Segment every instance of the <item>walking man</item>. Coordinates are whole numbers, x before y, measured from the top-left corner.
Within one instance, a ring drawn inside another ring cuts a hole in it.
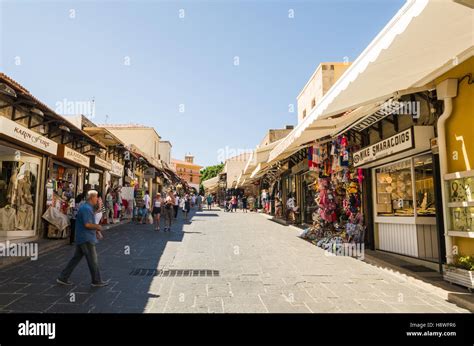
[[[94,190],[87,191],[87,202],[82,205],[78,211],[76,219],[76,225],[75,241],[76,247],[74,255],[65,268],[57,279],[57,283],[69,286],[73,284],[69,281],[69,278],[75,268],[84,256],[86,257],[92,281],[91,285],[94,287],[100,287],[107,286],[108,282],[102,281],[100,275],[96,245],[99,240],[103,238],[101,231],[101,226],[95,223],[95,207],[98,201],[98,192]]]
[[[207,197],[207,200],[208,210],[211,210],[213,199],[212,195],[210,193]]]
[[[151,208],[151,200],[148,189],[147,191],[146,189],[145,196],[143,197],[144,205],[142,211],[141,225],[142,224],[147,224],[148,214]]]

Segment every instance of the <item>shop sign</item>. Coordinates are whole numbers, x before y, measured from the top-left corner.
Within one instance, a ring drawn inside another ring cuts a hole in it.
[[[78,152],[64,145],[60,145],[59,148],[58,156],[67,160],[78,164],[85,167],[89,167],[90,161],[89,157]]]
[[[156,171],[154,167],[149,167],[145,170],[144,174],[144,178],[147,179],[154,179],[155,177]]]
[[[305,169],[308,169],[308,161],[309,160],[305,159],[303,160],[291,168],[292,175],[300,172]]]
[[[55,142],[11,120],[4,117],[0,116],[0,133],[4,134],[4,135],[26,144],[34,147],[43,151],[51,154],[56,156],[58,149],[58,144]]]
[[[111,160],[111,168],[110,172],[111,174],[116,176],[121,177],[123,176],[124,168],[124,166],[118,162],[114,160]]]
[[[355,167],[360,166],[369,162],[375,161],[381,158],[385,157],[410,149],[414,147],[414,140],[413,127],[397,134],[372,145],[356,152],[353,155],[353,162]]]
[[[382,105],[379,110],[372,114],[363,118],[352,126],[350,128],[359,132],[371,126],[390,115],[398,112],[402,107],[404,103],[396,101],[390,100]]]
[[[93,164],[97,166],[101,167],[109,171],[112,169],[112,165],[111,162],[105,160],[97,156],[91,156],[91,157],[93,160]]]

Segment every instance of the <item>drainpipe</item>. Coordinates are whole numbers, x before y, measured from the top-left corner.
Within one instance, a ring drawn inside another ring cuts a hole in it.
[[[441,187],[443,211],[445,213],[444,222],[444,231],[447,262],[448,264],[453,262],[453,246],[452,237],[448,236],[450,214],[447,205],[449,199],[445,182],[444,177],[448,172],[446,137],[446,131],[445,127],[447,119],[451,116],[453,108],[452,99],[457,96],[458,79],[447,79],[436,85],[437,96],[438,100],[443,100],[444,104],[444,110],[438,119],[437,124],[439,155],[440,165]]]

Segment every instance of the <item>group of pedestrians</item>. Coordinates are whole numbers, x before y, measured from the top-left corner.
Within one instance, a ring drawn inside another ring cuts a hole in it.
[[[74,231],[71,237],[71,244],[74,240],[75,250],[73,256],[57,278],[56,283],[70,287],[73,283],[69,279],[73,271],[85,256],[92,280],[91,286],[96,287],[108,286],[108,281],[103,281],[100,274],[98,258],[96,246],[99,240],[103,239],[101,220],[104,215],[108,218],[112,209],[112,205],[117,197],[113,197],[113,190],[110,189],[107,191],[105,203],[99,193],[93,189],[77,196],[75,205],[75,209],[72,221]],[[202,204],[206,201],[209,209],[211,209],[213,198],[210,194],[206,199],[201,195],[193,195],[185,194],[181,196],[171,190],[164,194],[158,193],[152,198],[147,190],[143,198],[143,205],[140,223],[148,223],[149,218],[152,218],[155,231],[160,231],[161,214],[164,219],[164,232],[170,232],[173,220],[177,219],[179,208],[182,209],[184,221],[188,219],[188,214],[193,206],[202,211]]]
[[[143,200],[143,206],[140,212],[141,216],[139,223],[142,224],[146,224],[153,223],[155,232],[161,230],[160,226],[162,215],[164,220],[164,227],[163,231],[167,232],[171,231],[171,227],[173,220],[178,218],[178,212],[181,208],[183,220],[187,221],[189,217],[189,213],[192,208],[197,208],[198,212],[203,210],[204,197],[200,194],[195,195],[186,193],[181,196],[176,192],[170,190],[165,194],[157,193],[152,199],[150,196],[149,191],[146,191]],[[210,211],[213,199],[211,195],[206,198],[208,208]]]
[[[240,204],[240,209],[244,212],[248,212],[248,200],[246,195],[240,196],[238,197],[235,195],[232,196],[227,198],[225,202],[225,208],[224,210],[228,212],[236,212]]]

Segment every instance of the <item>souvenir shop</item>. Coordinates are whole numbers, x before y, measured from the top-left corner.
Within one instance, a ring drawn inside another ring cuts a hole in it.
[[[111,187],[123,186],[124,166],[118,162],[114,160],[111,160],[111,168],[109,172],[108,173],[106,172],[107,185]]]
[[[46,183],[46,211],[43,215],[43,219],[47,222],[47,230],[48,238],[66,238],[69,234],[69,230],[70,220],[72,216],[76,198],[79,194],[83,193],[85,170],[90,168],[90,158],[60,143],[56,157],[49,160],[48,179]]]
[[[312,224],[302,232],[301,237],[328,251],[337,251],[349,244],[363,244],[365,233],[364,217],[362,211],[362,185],[364,177],[362,170],[354,167],[352,160],[352,153],[360,148],[359,142],[352,136],[341,135],[328,141],[315,143],[307,148],[307,158],[308,172],[304,173],[303,181],[305,201],[307,205],[305,218],[311,209]]]
[[[91,162],[90,167],[85,169],[84,188],[87,190],[93,189],[99,192],[104,196],[107,191],[104,191],[105,185],[105,172],[109,172],[111,169],[111,163],[100,157],[91,155],[89,157]]]
[[[57,151],[57,144],[53,141],[15,122],[0,116],[0,240],[9,240],[36,236],[39,228],[39,215],[43,212],[41,203],[43,194],[42,186],[44,177],[45,155],[55,155]]]
[[[372,202],[374,232],[376,249],[437,263],[439,259],[439,239],[436,222],[436,188],[440,183],[435,177],[436,166],[434,162],[434,157],[431,151],[430,140],[435,137],[433,126],[413,126],[390,136],[385,138],[354,153],[354,163],[355,167],[369,170],[368,174],[371,178]]]

